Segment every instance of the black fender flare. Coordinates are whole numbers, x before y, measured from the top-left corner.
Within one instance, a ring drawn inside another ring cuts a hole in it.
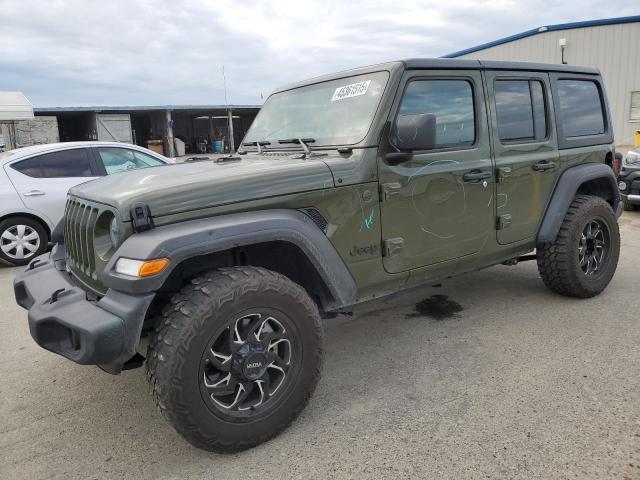
[[[324,282],[332,297],[331,308],[335,309],[355,303],[357,287],[349,270],[323,231],[305,214],[297,210],[281,209],[272,209],[231,214],[202,219],[191,220],[159,227],[129,236],[110,259],[100,277],[104,285],[112,289],[132,294],[142,294],[155,291],[160,288],[175,267],[188,258],[226,250],[236,247],[272,241],[282,241],[291,243],[298,247],[309,260]],[[169,268],[157,275],[139,279],[115,273],[115,264],[120,257],[142,260],[165,257],[170,260]]]
[[[611,167],[605,164],[597,163],[591,163],[570,167],[561,174],[545,213],[537,238],[538,244],[551,242],[555,241],[567,211],[577,193],[582,185],[593,180],[602,179],[606,184],[611,196],[609,200],[617,218],[622,214],[622,205],[616,179]]]

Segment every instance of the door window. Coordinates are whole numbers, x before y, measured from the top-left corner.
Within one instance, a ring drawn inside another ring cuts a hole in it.
[[[558,95],[564,137],[574,137],[603,134],[605,130],[604,114],[599,90],[595,82],[586,80],[558,80]]]
[[[11,165],[13,169],[33,178],[56,178],[79,177],[89,177],[93,176],[90,161],[86,149],[72,149],[55,152],[47,153],[21,161]]]
[[[543,87],[541,81],[527,80],[496,80],[494,87],[497,120],[499,137],[502,142],[512,142],[535,141],[544,139],[547,135],[545,101]]]
[[[417,80],[410,82],[405,91],[400,108],[399,115],[433,114],[436,119],[436,138],[434,149],[467,147],[474,144],[476,136],[474,102],[473,92],[471,83],[466,80]]]
[[[164,162],[156,158],[141,152],[124,148],[110,147],[99,147],[97,149],[99,158],[105,168],[107,174],[111,174],[127,170],[153,166],[164,165]]]

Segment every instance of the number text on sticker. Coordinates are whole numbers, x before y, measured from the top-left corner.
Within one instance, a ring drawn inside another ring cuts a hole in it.
[[[336,88],[331,101],[335,101],[366,94],[366,93],[371,82],[372,81],[368,80]]]

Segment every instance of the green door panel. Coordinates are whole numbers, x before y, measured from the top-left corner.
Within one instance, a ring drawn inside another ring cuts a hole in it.
[[[548,74],[535,72],[486,71],[485,75],[490,101],[490,115],[493,133],[492,138],[496,168],[498,173],[496,213],[498,223],[497,240],[499,244],[505,245],[535,237],[561,170],[557,148],[557,142],[554,113]],[[496,82],[505,82],[500,85],[510,84],[527,85],[527,101],[531,106],[531,138],[503,138],[513,136],[513,130],[524,129],[522,120],[526,111],[517,104],[519,92],[515,91],[498,106],[501,97],[496,98]],[[544,122],[547,128],[541,127],[541,111],[535,109],[529,84],[534,84],[544,92]],[[512,98],[516,100],[512,106],[508,102]]]
[[[385,269],[392,274],[471,255],[479,251],[488,240],[494,242],[494,180],[482,79],[479,71],[413,71],[406,74],[400,89],[412,82],[439,80],[467,81],[471,86],[473,93],[473,106],[475,121],[475,135],[471,135],[471,145],[447,147],[429,151],[414,152],[411,160],[395,166],[384,161],[384,152],[393,151],[393,147],[381,148],[381,157],[379,161],[379,176],[382,192],[381,215],[383,243],[393,241],[393,251],[388,251],[383,260]],[[463,177],[466,173],[485,172],[489,177],[483,181],[466,182]],[[454,120],[441,127],[438,116],[437,129],[456,128],[467,128],[466,124],[458,126]],[[400,110],[401,99],[399,97],[390,118],[395,119],[395,112]],[[401,248],[397,248],[397,240],[401,238]],[[439,100],[428,100],[435,103]]]

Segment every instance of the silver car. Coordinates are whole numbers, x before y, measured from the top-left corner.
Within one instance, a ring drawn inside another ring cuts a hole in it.
[[[114,142],[70,142],[64,143],[38,145],[0,153],[0,259],[14,265],[23,265],[46,250],[53,229],[63,216],[67,191],[76,185],[103,176],[131,169],[164,165],[175,162],[170,159],[142,147]]]
[[[624,202],[625,210],[632,211],[640,211],[640,147],[629,151],[625,157],[618,178],[621,196]]]

